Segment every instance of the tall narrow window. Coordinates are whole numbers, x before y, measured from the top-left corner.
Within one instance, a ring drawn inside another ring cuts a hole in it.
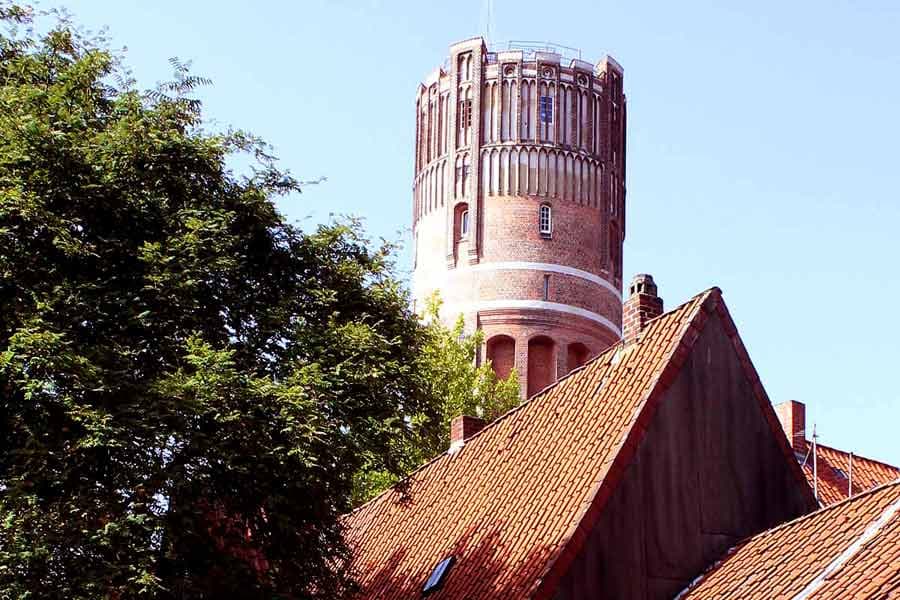
[[[468,154],[465,154],[463,161],[462,172],[462,193],[467,195],[468,191],[468,187],[471,163],[470,162],[470,158]]]
[[[466,128],[471,126],[472,120],[472,100],[467,98],[459,101],[459,122],[461,128]]]
[[[539,231],[542,236],[550,236],[552,232],[552,222],[551,207],[545,203],[540,206],[539,217]]]
[[[545,301],[549,300],[550,290],[550,275],[546,273],[543,277],[543,281],[542,298]]]
[[[472,122],[472,109],[471,90],[467,88],[463,90],[462,87],[459,92],[461,97],[458,103],[457,121],[458,131],[457,147],[462,147],[467,146],[470,142],[470,129]]]
[[[468,238],[470,226],[470,219],[469,208],[466,203],[457,203],[453,210],[453,249],[455,260],[459,255],[459,245],[465,246],[468,242]]]
[[[553,123],[553,98],[550,96],[541,96],[540,101],[540,121],[543,123]]]

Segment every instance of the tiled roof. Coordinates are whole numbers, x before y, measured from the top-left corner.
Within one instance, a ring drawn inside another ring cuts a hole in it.
[[[634,453],[662,394],[680,369],[709,314],[718,310],[746,367],[753,370],[716,288],[697,296],[671,312],[650,321],[637,342],[626,345],[620,343],[485,428],[455,453],[443,454],[412,474],[405,486],[392,488],[346,517],[347,538],[354,555],[352,566],[361,586],[360,598],[401,599],[417,598],[434,567],[447,556],[456,557],[442,589],[429,597],[437,599],[546,597],[575,556]],[[757,378],[751,379],[761,406],[767,406],[773,431],[781,429]],[[785,440],[784,450],[801,482],[803,476]]]
[[[679,596],[680,600],[719,599],[766,600],[777,598],[820,600],[875,599],[900,599],[900,480],[854,497],[753,537],[740,545]]]
[[[826,506],[847,498],[849,494],[850,458],[849,453],[817,443],[817,459],[818,491],[820,503]],[[854,454],[852,468],[853,490],[854,495],[900,478],[900,470],[896,467]],[[810,486],[814,485],[814,477],[811,441],[807,441],[803,469]]]

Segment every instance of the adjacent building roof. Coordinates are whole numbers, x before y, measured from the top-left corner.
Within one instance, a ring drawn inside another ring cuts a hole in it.
[[[559,579],[579,549],[636,450],[663,391],[676,376],[709,314],[717,311],[734,331],[718,289],[713,288],[649,323],[636,342],[617,345],[469,438],[459,450],[441,455],[412,474],[406,484],[392,488],[346,517],[347,539],[354,553],[352,566],[361,586],[360,597],[389,600],[419,597],[432,574],[440,580],[440,599],[545,597],[552,593],[552,582]],[[781,428],[753,371],[757,398],[775,432]],[[802,484],[803,476],[791,450],[779,433],[785,455]],[[732,336],[746,369],[753,370],[737,335]],[[450,556],[454,559],[442,578],[434,569]]]
[[[740,598],[744,600],[769,600],[775,598],[821,600],[859,598],[900,599],[900,480],[835,504],[753,537],[740,545],[679,596],[680,600]]]
[[[900,478],[900,469],[891,465],[837,449],[818,443],[813,457],[813,444],[807,437],[806,406],[803,402],[789,400],[774,406],[784,432],[794,450],[797,459],[801,464],[810,486],[817,488],[820,505],[828,505]]]
[[[852,458],[852,469],[850,454],[846,452],[817,443],[816,456],[818,483],[818,498],[822,505],[829,505],[850,497],[850,478],[852,474],[852,486],[854,495],[900,478],[900,468],[854,454]],[[812,452],[812,443],[806,441],[806,451],[802,459],[802,467],[811,487],[815,485]]]

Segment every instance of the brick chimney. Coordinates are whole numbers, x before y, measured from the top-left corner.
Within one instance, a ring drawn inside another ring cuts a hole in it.
[[[629,288],[629,296],[623,307],[623,338],[626,344],[634,341],[639,335],[648,321],[663,314],[663,300],[657,296],[657,287],[651,275],[647,274],[639,274],[634,276]]]
[[[803,403],[791,400],[776,405],[775,410],[787,438],[795,452],[806,452],[805,412],[805,404]]]
[[[483,429],[486,423],[483,419],[471,416],[461,415],[452,419],[451,424],[451,451],[458,450],[464,443],[469,438],[476,434]]]

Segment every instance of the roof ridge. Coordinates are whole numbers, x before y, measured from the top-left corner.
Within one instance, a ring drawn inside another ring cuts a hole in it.
[[[481,436],[484,432],[492,429],[500,423],[521,410],[573,375],[583,370],[606,355],[615,351],[618,347],[623,345],[622,339],[584,363],[558,379],[530,397],[524,400],[495,419],[485,424],[483,428],[465,440],[467,444],[471,441]],[[342,516],[345,517],[354,514],[368,505],[373,503],[389,493],[397,486],[412,479],[416,474],[442,459],[452,457],[445,449],[411,471],[404,477],[372,498]]]
[[[863,455],[855,453],[852,453],[855,459],[859,459],[878,464],[889,468],[896,471],[900,471],[900,467],[877,459],[873,459]],[[833,451],[849,455],[851,452],[840,449],[826,444],[822,444],[817,442],[817,446],[821,448],[823,447]],[[806,442],[812,444],[807,439]]]
[[[826,584],[828,579],[845,565],[854,559],[867,544],[880,534],[881,530],[893,520],[900,508],[900,497],[893,500],[879,515],[869,522],[865,530],[851,542],[849,546],[829,563],[799,593],[794,596],[794,600],[805,600],[814,594]]]
[[[656,316],[646,321],[644,327],[663,317],[664,317],[703,296],[710,295],[714,293],[718,294],[721,298],[722,292],[718,286],[712,286],[696,294],[678,305],[673,309]]]
[[[492,429],[500,423],[541,397],[575,374],[587,368],[608,354],[613,354],[625,346],[624,340],[620,340],[589,360],[584,364],[566,374],[487,424],[475,434],[467,438],[467,442],[482,436],[484,432]],[[437,454],[411,471],[401,479],[375,496],[344,514],[341,518],[345,518],[356,513],[386,496],[399,485],[411,481],[415,475],[441,460],[450,456],[446,450]],[[648,321],[647,325],[664,317],[668,317],[695,301],[706,295],[710,295],[715,292],[721,297],[721,289],[716,286],[712,286],[688,299],[674,308]],[[636,343],[641,343],[642,339],[638,339]]]
[[[546,600],[552,592],[552,582],[561,576],[560,572],[569,566],[560,562],[566,555],[574,555],[577,551],[570,548],[573,544],[584,543],[579,538],[579,532],[583,526],[592,527],[585,524],[591,513],[599,513],[603,503],[611,496],[612,490],[602,499],[601,493],[618,485],[621,477],[611,478],[617,464],[627,464],[633,456],[624,457],[624,450],[630,445],[637,446],[628,439],[634,433],[639,416],[646,410],[649,401],[660,387],[666,368],[674,362],[684,342],[688,340],[688,348],[692,347],[699,337],[699,333],[692,337],[687,334],[700,315],[706,313],[705,307],[712,300],[709,312],[713,312],[722,297],[719,287],[713,287],[694,296],[674,309],[649,321],[647,325],[663,316],[671,315],[695,303],[689,314],[682,316],[683,321],[677,332],[668,339],[669,347],[664,358],[658,363],[664,367],[652,372],[649,383],[643,396],[637,404],[634,414],[611,455],[612,461],[603,475],[593,485],[589,495],[590,500],[585,504],[539,576],[530,598]],[[646,339],[642,336],[634,344],[640,344]],[[686,358],[688,352],[683,352],[682,359]],[[646,434],[646,429],[642,429],[641,435]],[[671,381],[667,381],[666,386],[671,385]]]

